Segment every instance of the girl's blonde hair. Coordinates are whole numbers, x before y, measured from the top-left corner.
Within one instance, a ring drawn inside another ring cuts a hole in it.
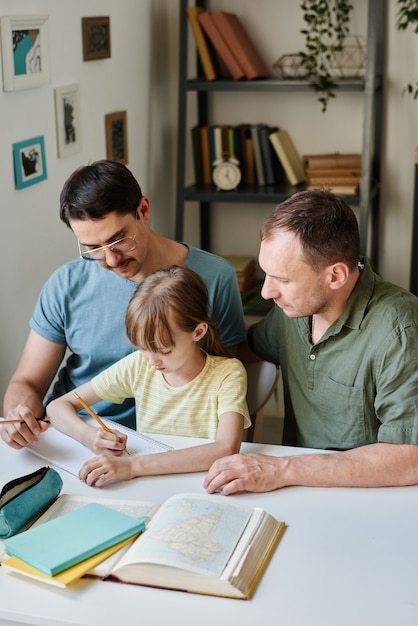
[[[167,269],[158,270],[144,279],[136,289],[128,305],[125,322],[127,335],[132,344],[140,348],[153,352],[175,346],[175,330],[179,329],[185,332],[193,332],[198,324],[204,322],[208,324],[208,331],[200,343],[201,347],[210,354],[215,355],[228,356],[227,352],[217,334],[214,320],[209,316],[209,304],[207,288],[200,276],[190,269],[180,266],[172,266]]]

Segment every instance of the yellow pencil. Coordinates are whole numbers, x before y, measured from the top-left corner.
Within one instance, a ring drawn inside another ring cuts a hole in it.
[[[104,430],[112,434],[112,430],[108,428],[104,422],[101,419],[91,408],[77,393],[76,391],[72,391],[73,395],[77,398],[79,402],[83,407],[99,424]],[[124,452],[128,455],[130,456],[130,452],[125,448]]]
[[[112,432],[101,419],[89,406],[77,393],[78,392],[73,391],[73,395],[77,398],[79,402],[84,408],[100,425],[104,430],[111,433]]]

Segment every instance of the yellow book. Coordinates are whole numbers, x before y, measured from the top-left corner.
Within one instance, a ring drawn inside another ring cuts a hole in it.
[[[137,536],[131,537],[67,569],[60,573],[53,576],[47,575],[16,557],[10,557],[1,564],[5,569],[54,586],[64,588],[73,582],[79,579],[99,564],[104,561],[119,550],[133,541]]]
[[[269,138],[284,169],[287,177],[291,185],[297,185],[305,181],[304,167],[291,138],[288,132],[282,128],[269,134]]]
[[[198,54],[205,76],[206,80],[211,81],[217,79],[217,73],[211,55],[206,38],[198,19],[199,14],[203,12],[202,7],[190,6],[186,8],[189,22],[195,42]]]

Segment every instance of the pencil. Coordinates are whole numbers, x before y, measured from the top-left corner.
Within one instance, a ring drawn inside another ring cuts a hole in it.
[[[27,421],[22,418],[10,419],[1,416],[0,421],[1,419],[0,424],[13,423],[23,423]],[[34,419],[39,422],[40,421],[44,422],[49,423],[49,419],[46,417],[39,417]]]
[[[79,402],[83,407],[100,425],[104,430],[110,433],[112,432],[101,419],[90,407],[77,393],[78,392],[73,391],[73,395],[77,398]]]
[[[76,391],[72,391],[73,395],[77,398],[79,402],[83,407],[99,424],[104,430],[112,434],[112,430],[108,428],[104,422],[101,419],[91,408],[77,393]],[[130,456],[130,452],[125,448],[124,452],[128,455]]]

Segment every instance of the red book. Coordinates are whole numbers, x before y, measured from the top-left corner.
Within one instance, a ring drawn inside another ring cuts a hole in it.
[[[238,62],[225,41],[218,28],[213,20],[213,16],[209,12],[205,11],[198,15],[198,19],[207,36],[212,43],[216,51],[234,80],[245,78],[245,72]]]
[[[217,27],[227,45],[237,61],[244,71],[247,79],[264,78],[269,77],[269,72],[248,34],[236,14],[220,10],[212,13],[212,20]]]

